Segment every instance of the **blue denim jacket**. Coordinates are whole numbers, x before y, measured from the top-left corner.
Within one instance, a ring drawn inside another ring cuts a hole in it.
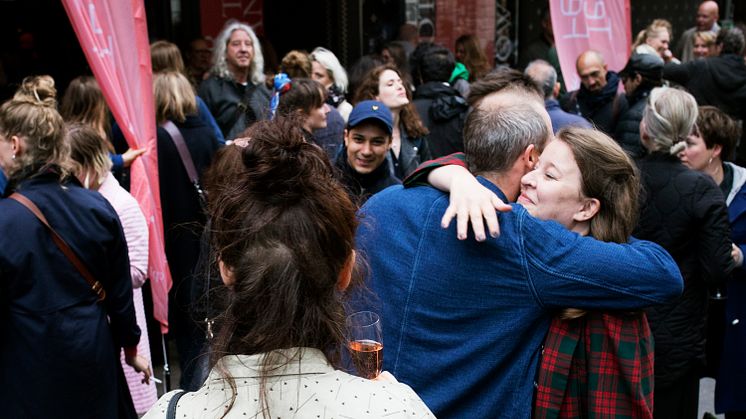
[[[403,188],[395,185],[372,197],[361,210],[357,241],[360,252],[370,263],[370,277],[367,284],[380,300],[372,309],[380,311],[383,325],[384,368],[415,390],[438,417],[457,418],[530,418],[533,386],[541,345],[553,314],[563,308],[635,309],[664,302],[681,295],[683,281],[676,264],[664,249],[652,242],[634,241],[630,244],[605,243],[570,232],[558,223],[534,219],[521,205],[513,205],[513,211],[499,215],[501,236],[484,242],[456,240],[455,223],[443,230],[439,221],[448,204],[448,196],[431,187]],[[478,180],[507,202],[505,195],[494,185],[483,178]]]

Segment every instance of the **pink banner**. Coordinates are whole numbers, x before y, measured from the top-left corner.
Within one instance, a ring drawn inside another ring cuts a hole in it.
[[[620,71],[625,65],[630,54],[631,36],[630,0],[550,0],[550,9],[555,42],[563,77],[568,91],[578,89],[580,81],[576,68],[577,57],[583,52],[590,49],[600,52],[604,57],[609,70]]]
[[[161,324],[161,330],[165,333],[168,329],[168,292],[172,283],[165,254],[158,177],[156,133],[152,85],[152,75],[145,10],[142,0],[63,0],[63,3],[88,62],[110,108],[130,147],[135,148],[146,148],[147,152],[136,160],[131,167],[131,193],[138,201],[148,221],[149,237],[149,273],[154,303],[154,316]]]

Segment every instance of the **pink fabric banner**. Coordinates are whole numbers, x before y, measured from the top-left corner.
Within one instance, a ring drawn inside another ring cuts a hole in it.
[[[604,57],[609,70],[620,71],[625,65],[630,54],[631,34],[630,0],[550,0],[550,9],[555,42],[563,77],[568,91],[577,89],[580,85],[580,79],[577,74],[576,65],[577,57],[583,52],[590,49],[600,52]]]
[[[161,324],[161,330],[165,333],[168,329],[168,292],[172,283],[165,254],[158,177],[155,114],[152,89],[152,75],[146,18],[143,0],[63,0],[63,4],[90,66],[108,104],[130,147],[135,148],[146,148],[147,152],[136,160],[131,167],[131,193],[137,199],[147,219],[150,239],[148,267],[154,303],[154,316]]]

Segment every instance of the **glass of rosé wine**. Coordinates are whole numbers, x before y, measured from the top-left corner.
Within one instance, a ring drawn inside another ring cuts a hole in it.
[[[348,347],[354,365],[359,376],[368,379],[375,379],[382,371],[383,352],[382,331],[380,317],[376,313],[369,311],[360,311],[348,316],[346,322],[348,334]]]

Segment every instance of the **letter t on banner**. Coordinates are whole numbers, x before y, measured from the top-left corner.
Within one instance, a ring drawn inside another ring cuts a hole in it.
[[[576,68],[576,60],[581,53],[589,49],[596,50],[603,55],[609,70],[620,71],[625,65],[629,56],[631,41],[631,31],[630,0],[550,0],[550,11],[556,47],[564,80],[568,91],[577,90],[580,84],[580,80]]]
[[[156,132],[152,84],[152,73],[145,12],[142,0],[63,0],[63,4],[90,66],[100,86],[104,96],[130,147],[135,148],[147,148],[147,153],[136,159],[131,168],[131,190],[141,207],[148,222],[149,238],[149,273],[154,303],[154,316],[161,324],[162,333],[166,333],[168,329],[168,292],[172,283],[165,254],[158,175]]]

